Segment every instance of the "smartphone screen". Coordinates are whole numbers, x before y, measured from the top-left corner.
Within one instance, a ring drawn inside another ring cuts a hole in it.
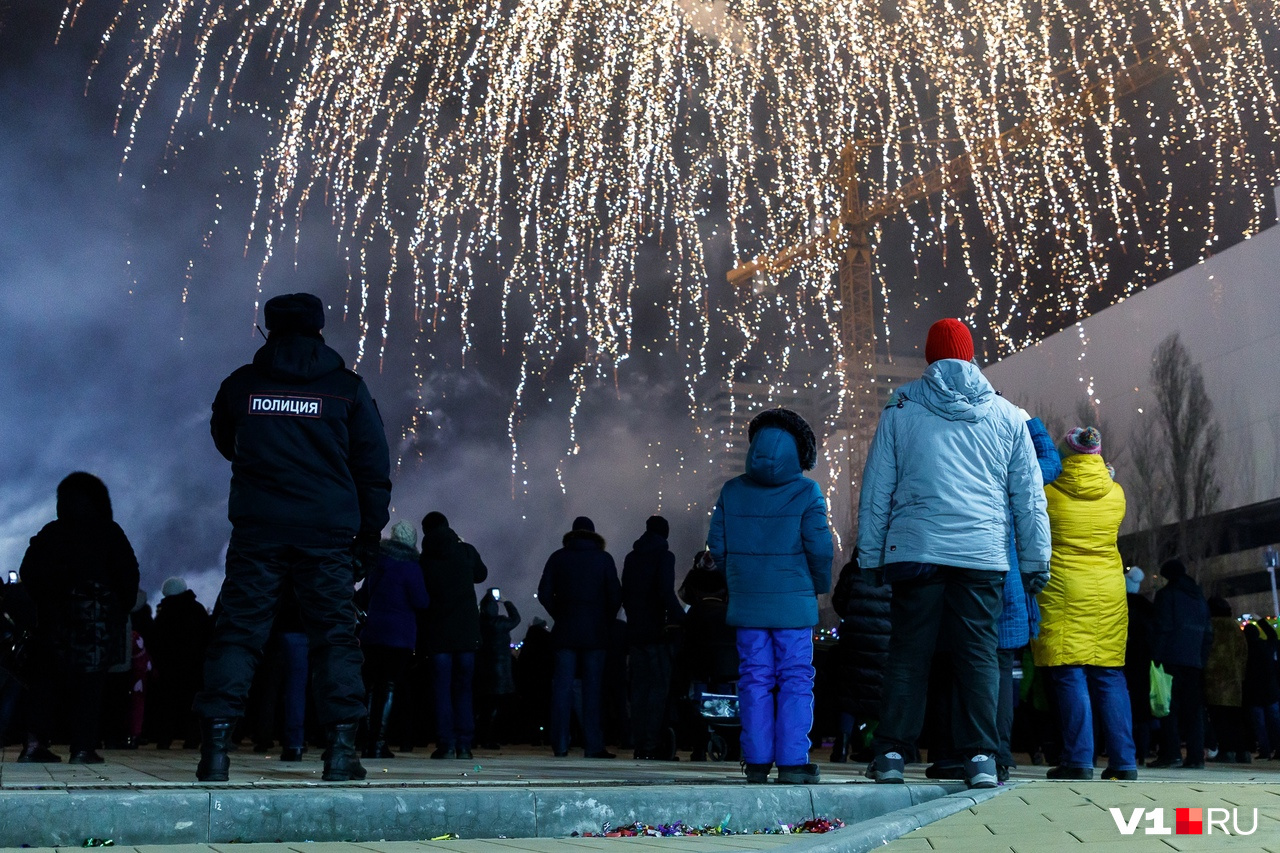
[[[495,601],[501,599],[500,593],[500,589],[496,587],[490,589],[490,592]]]

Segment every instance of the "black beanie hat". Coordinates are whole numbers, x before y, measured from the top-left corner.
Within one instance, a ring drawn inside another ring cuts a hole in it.
[[[646,520],[646,532],[653,533],[667,539],[669,535],[669,524],[667,520],[659,515],[653,515]]]
[[[1167,561],[1161,565],[1160,573],[1167,581],[1173,581],[1188,574],[1186,567],[1181,560],[1175,558]]]
[[[573,520],[571,529],[574,531],[583,530],[591,532],[595,531],[594,523],[589,517],[583,516],[579,516]]]
[[[319,298],[309,293],[296,293],[277,296],[268,300],[264,307],[264,320],[268,332],[308,334],[317,334],[325,325],[324,307]]]
[[[753,439],[759,430],[766,427],[778,427],[790,432],[796,441],[800,464],[803,471],[815,468],[817,444],[814,433],[803,417],[793,411],[780,407],[760,412],[750,423],[748,431],[749,441]]]
[[[422,528],[424,532],[448,527],[448,522],[445,515],[437,511],[432,511],[425,515],[422,521]]]

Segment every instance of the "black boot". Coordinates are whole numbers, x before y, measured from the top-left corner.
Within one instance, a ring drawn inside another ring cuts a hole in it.
[[[227,781],[229,772],[229,759],[228,752],[235,722],[233,718],[206,718],[201,721],[201,756],[196,773],[198,781],[207,782]]]
[[[327,739],[328,748],[324,756],[324,769],[322,777],[323,781],[340,781],[363,780],[367,774],[360,762],[356,744],[358,724],[356,720],[333,725],[329,729]]]
[[[387,683],[383,690],[374,692],[370,698],[368,725],[368,735],[362,755],[365,758],[394,758],[393,754],[386,744],[388,725],[394,697],[394,684]]]
[[[843,763],[847,762],[847,758],[848,736],[843,733],[838,733],[834,739],[830,758],[830,762],[835,763]]]

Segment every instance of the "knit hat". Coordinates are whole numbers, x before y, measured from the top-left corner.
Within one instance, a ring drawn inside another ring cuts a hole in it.
[[[582,530],[593,532],[595,531],[594,523],[589,517],[583,516],[579,516],[572,522],[571,530],[575,531]]]
[[[1086,454],[1099,455],[1102,451],[1100,431],[1093,427],[1078,427],[1070,430],[1065,436],[1059,450],[1061,455],[1066,456],[1077,454]]]
[[[1162,577],[1171,582],[1188,574],[1186,567],[1181,560],[1174,558],[1167,561],[1161,565],[1160,573]]]
[[[813,431],[804,419],[796,412],[780,407],[764,411],[754,417],[749,425],[748,432],[749,441],[754,439],[758,431],[766,427],[778,427],[790,432],[796,441],[799,459],[802,470],[812,470],[816,463],[817,442]]]
[[[444,528],[448,527],[448,522],[446,517],[441,513],[437,511],[433,511],[426,514],[422,520],[421,526],[424,532],[436,529]]]
[[[931,326],[927,336],[925,351],[926,362],[930,364],[942,359],[957,359],[970,362],[974,356],[974,346],[971,332],[965,324],[954,318],[945,318],[936,322]]]
[[[1128,567],[1124,573],[1127,592],[1131,594],[1137,594],[1145,575],[1139,566]]]
[[[271,332],[307,334],[316,334],[325,326],[324,306],[317,296],[307,293],[296,293],[273,297],[264,304],[264,319],[267,330]]]
[[[162,584],[162,597],[168,597],[175,596],[187,591],[188,587],[184,579],[180,577],[170,577]]]
[[[410,547],[416,547],[417,541],[417,531],[411,523],[404,521],[399,521],[392,527],[391,534],[391,540],[400,544]]]
[[[668,521],[660,515],[653,515],[646,520],[646,532],[653,533],[663,538],[668,538],[670,529]]]

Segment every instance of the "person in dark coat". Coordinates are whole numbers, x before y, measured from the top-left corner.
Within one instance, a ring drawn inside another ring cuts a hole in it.
[[[499,713],[516,691],[513,669],[514,659],[512,652],[511,633],[520,623],[521,617],[514,603],[508,599],[502,602],[506,615],[499,613],[499,602],[495,596],[495,589],[489,589],[480,600],[480,621],[481,643],[477,657],[475,691],[478,699],[477,738],[482,748],[499,749],[496,724]]]
[[[419,625],[421,644],[431,657],[433,669],[437,734],[437,748],[430,756],[435,759],[471,759],[474,732],[473,685],[476,652],[481,643],[479,614],[474,586],[487,578],[488,570],[474,546],[461,540],[442,513],[430,512],[423,519],[423,547],[420,561],[430,602]]]
[[[1128,616],[1128,628],[1124,669],[1130,700],[1136,760],[1139,766],[1144,766],[1150,751],[1152,720],[1150,698],[1150,671],[1152,662],[1155,627],[1155,612],[1153,604],[1139,592],[1144,575],[1141,568],[1134,566],[1125,570]]]
[[[674,589],[674,556],[668,548],[669,525],[664,517],[656,515],[646,520],[646,531],[635,543],[625,559],[621,583],[628,649],[631,722],[636,759],[658,759],[658,742],[665,718],[671,675],[671,648],[667,636],[667,625],[680,625],[685,615]]]
[[[429,599],[417,549],[417,531],[410,522],[401,521],[393,525],[390,538],[382,542],[379,559],[366,579],[360,596],[366,604],[366,620],[360,637],[365,657],[364,675],[368,699],[368,723],[363,758],[390,758],[395,756],[386,745],[388,727],[397,685],[402,683],[412,663],[417,641],[417,613],[428,609]]]
[[[698,552],[678,591],[679,598],[690,607],[685,615],[682,657],[687,674],[695,684],[703,684],[711,692],[729,692],[739,676],[739,663],[735,628],[727,624],[728,590],[724,573],[716,569],[714,561],[706,550]]]
[[[1250,718],[1258,750],[1257,758],[1261,760],[1271,758],[1280,759],[1280,644],[1275,631],[1263,617],[1244,625],[1244,634],[1248,648],[1243,698],[1246,713]]]
[[[1212,644],[1213,635],[1208,607],[1200,587],[1188,574],[1185,566],[1179,559],[1171,559],[1161,566],[1160,572],[1168,584],[1155,594],[1156,629],[1153,647],[1153,661],[1173,676],[1170,714],[1162,721],[1160,756],[1149,766],[1158,768],[1176,766],[1203,768],[1205,735],[1204,671]],[[1187,746],[1186,760],[1182,759],[1181,744],[1184,732]]]
[[[156,715],[153,728],[157,749],[168,750],[174,740],[195,743],[198,739],[198,721],[192,710],[193,701],[201,686],[203,665],[212,628],[212,618],[182,577],[170,577],[162,585],[162,596],[151,628],[148,646],[153,668],[151,685],[155,693],[153,705]]]
[[[856,556],[842,568],[832,598],[832,606],[841,618],[836,655],[837,677],[837,704],[840,726],[831,754],[831,762],[845,762],[851,753],[858,760],[871,760],[861,734],[877,726],[880,716],[880,704],[891,629],[890,618],[891,586],[869,584],[858,566]]]
[[[818,596],[827,594],[831,586],[833,546],[822,489],[803,473],[816,465],[816,440],[810,427],[798,413],[774,407],[753,417],[748,429],[749,447],[744,473],[724,483],[711,516],[706,547],[718,567],[724,570],[730,595],[727,622],[736,628],[740,663],[739,700],[742,751],[748,783],[764,783],[776,761],[779,783],[815,783],[819,777],[818,765],[808,762],[813,715],[813,628],[818,624]]]
[[[124,662],[126,649],[118,641],[138,593],[139,567],[128,538],[114,520],[108,489],[99,478],[81,471],[68,475],[57,488],[57,517],[32,538],[19,570],[20,578],[37,606],[39,623],[36,646],[40,659],[34,670],[38,674],[27,746],[17,760],[25,762],[49,762],[61,760],[48,749],[50,728],[59,708],[71,709],[70,763],[101,763],[103,759],[97,752],[104,685],[108,669]]]
[[[216,448],[232,463],[228,515],[233,527],[203,685],[194,705],[202,719],[202,754],[196,777],[201,781],[227,781],[230,765],[228,752],[236,718],[242,716],[255,669],[270,636],[283,586],[290,580],[308,637],[317,722],[326,729],[325,782],[364,779],[355,737],[366,709],[353,595],[357,572],[366,572],[375,560],[382,529],[389,522],[390,460],[384,425],[366,384],[323,339],[324,306],[314,294],[300,293],[273,297],[263,307],[269,336],[252,361],[224,380],[213,403],[210,429]]]
[[[622,591],[614,559],[605,549],[605,540],[596,532],[591,518],[580,516],[574,520],[571,531],[562,538],[563,546],[549,557],[539,583],[538,598],[554,621],[552,632],[555,655],[550,722],[553,754],[567,757],[570,737],[570,719],[574,678],[580,669],[582,678],[582,716],[586,757],[613,758],[617,756],[605,749],[602,711],[604,670],[613,622],[621,604]]]
[[[36,605],[23,584],[12,581],[7,583],[0,583],[0,743],[4,743],[11,722],[15,717],[27,688],[24,679],[27,658],[31,650],[31,639],[38,625],[38,618]]]
[[[529,743],[535,746],[547,745],[550,731],[549,714],[552,702],[552,685],[555,663],[555,651],[549,627],[543,617],[534,617],[522,641],[513,668],[516,689],[522,711],[521,718],[526,725],[526,732]]]

